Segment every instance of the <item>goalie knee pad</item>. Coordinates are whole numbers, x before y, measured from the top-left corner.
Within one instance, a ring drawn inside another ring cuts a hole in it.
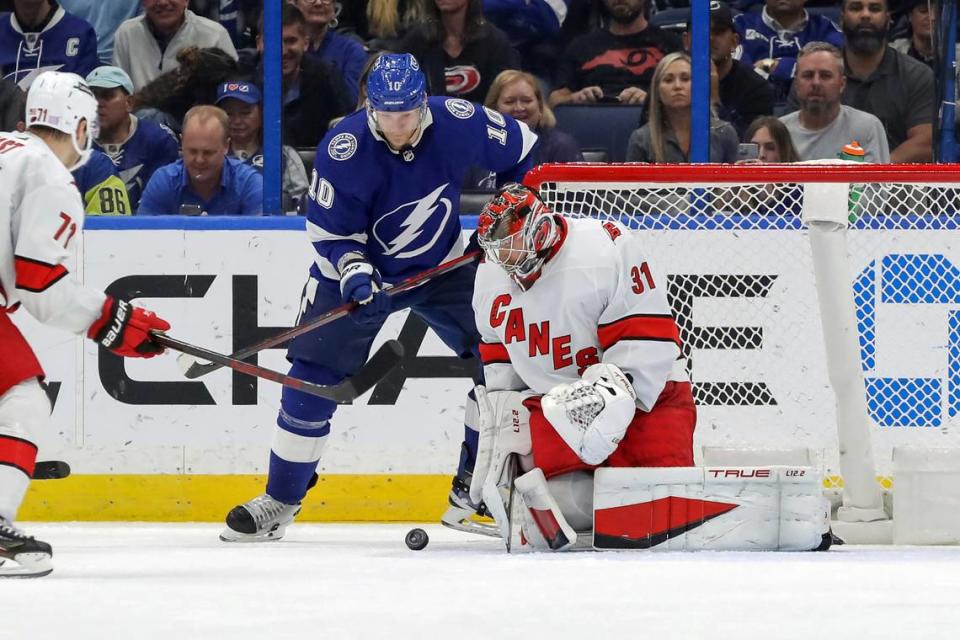
[[[523,534],[532,548],[559,551],[568,549],[576,543],[577,535],[559,507],[548,486],[544,475],[541,469],[535,468],[515,479],[514,484],[522,502]]]

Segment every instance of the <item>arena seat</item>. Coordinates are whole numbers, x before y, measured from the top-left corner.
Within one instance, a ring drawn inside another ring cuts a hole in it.
[[[603,163],[608,162],[608,152],[604,149],[583,149],[582,152],[583,158],[585,162],[596,163]]]
[[[302,147],[296,149],[297,152],[304,164],[308,177],[312,170],[316,154],[316,147]]]
[[[639,105],[609,105],[605,104],[585,105],[561,104],[554,109],[557,121],[557,128],[573,136],[581,149],[605,150],[610,162],[624,162],[628,140],[631,133],[638,128],[643,107]]]

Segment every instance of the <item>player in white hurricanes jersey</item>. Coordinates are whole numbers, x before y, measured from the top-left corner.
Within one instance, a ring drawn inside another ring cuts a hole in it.
[[[498,444],[490,442],[498,430],[483,428],[476,474],[500,473],[504,453],[521,453],[523,470],[539,469],[546,479],[603,466],[634,467],[692,466],[696,411],[680,348],[679,332],[666,299],[666,282],[657,279],[641,249],[638,236],[617,223],[586,219],[567,219],[548,210],[534,190],[514,183],[501,190],[479,215],[478,238],[487,258],[478,270],[473,303],[481,339],[480,351],[484,366],[486,406],[504,429]],[[480,488],[471,486],[471,494],[490,499]],[[491,463],[490,447],[500,447]]]
[[[40,322],[85,335],[119,355],[130,357],[153,357],[163,349],[151,340],[149,330],[169,330],[169,324],[154,314],[78,284],[71,275],[75,261],[75,238],[82,229],[85,209],[69,171],[83,165],[89,155],[97,124],[97,103],[83,79],[71,73],[45,72],[34,79],[26,103],[26,133],[0,133],[0,576],[35,577],[51,572],[51,546],[22,533],[12,524],[34,470],[37,448],[35,441],[39,433],[50,428],[51,405],[40,383],[45,374],[33,351],[10,317],[21,307]]]

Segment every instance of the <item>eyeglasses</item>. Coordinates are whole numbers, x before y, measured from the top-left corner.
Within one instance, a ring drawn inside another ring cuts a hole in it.
[[[296,0],[292,3],[295,4],[301,2],[305,4],[333,4],[336,0]]]

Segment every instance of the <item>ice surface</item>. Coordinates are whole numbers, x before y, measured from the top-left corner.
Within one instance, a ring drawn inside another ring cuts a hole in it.
[[[840,547],[826,553],[751,553],[585,552],[562,555],[504,553],[499,541],[427,525],[431,544],[421,552],[408,551],[402,539],[412,525],[292,525],[283,541],[260,544],[228,544],[217,541],[219,526],[207,524],[21,524],[27,532],[53,544],[56,569],[50,577],[33,580],[0,580],[0,636],[3,640],[224,639],[437,638],[443,640],[474,638],[576,638],[580,640],[702,638],[795,638],[807,640],[927,639],[960,637],[960,548]]]

